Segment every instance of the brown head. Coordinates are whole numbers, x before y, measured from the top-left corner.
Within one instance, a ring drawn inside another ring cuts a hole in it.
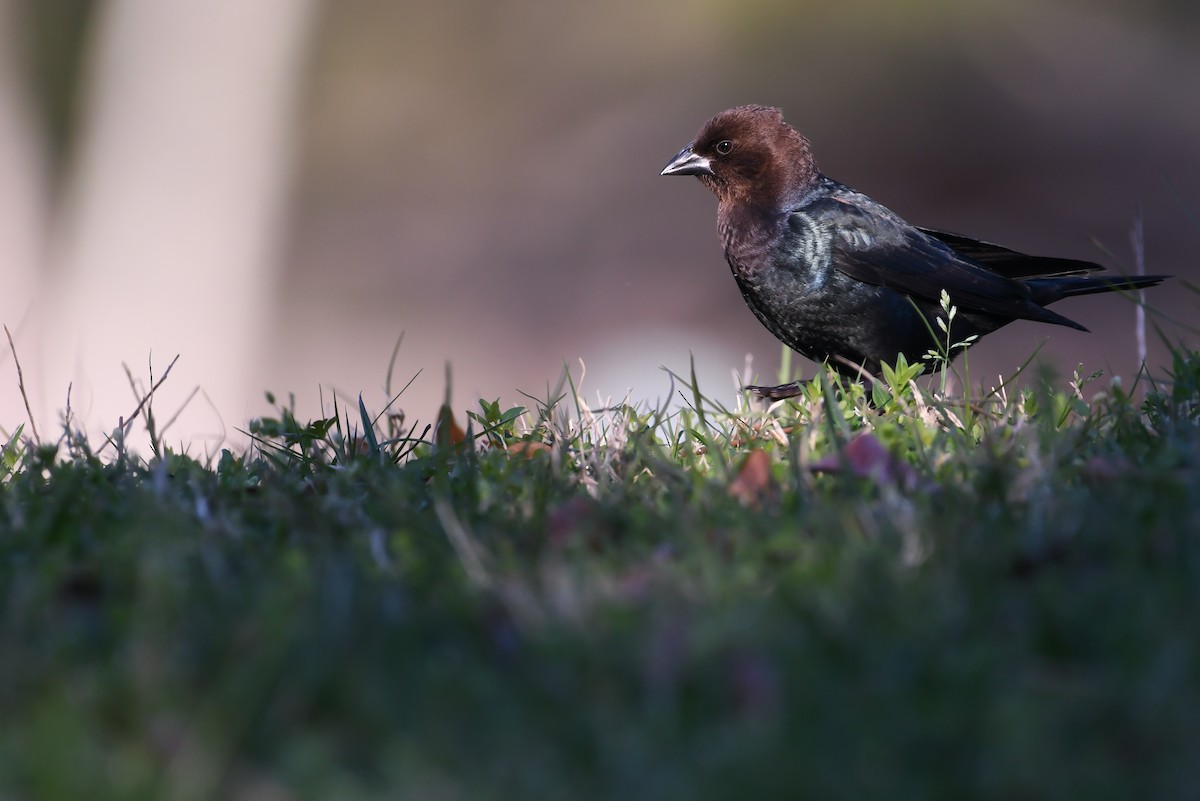
[[[777,209],[804,194],[816,181],[819,176],[808,141],[784,121],[780,108],[748,105],[729,109],[718,114],[702,126],[694,141],[677,154],[663,170],[661,175],[695,175],[716,195],[722,204],[747,204]]]

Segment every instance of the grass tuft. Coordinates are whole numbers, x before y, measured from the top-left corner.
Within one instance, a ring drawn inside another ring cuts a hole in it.
[[[17,427],[0,456],[0,798],[462,798],[987,797],[1188,798],[1194,794],[1200,684],[1200,353],[1177,349],[1169,372],[1131,387],[1080,368],[1066,381],[1038,373],[953,395],[941,378],[902,360],[865,384],[824,369],[802,380],[797,398],[764,406],[741,391],[727,404],[701,389],[693,372],[671,376],[673,397],[659,405],[587,402],[572,371],[516,407],[483,398],[471,409],[446,403],[434,424],[406,421],[401,388],[382,409],[334,400],[313,418],[268,393],[274,411],[247,424],[251,447],[202,459],[173,451],[152,428],[153,451],[144,458],[122,447],[129,421],[97,449],[69,428],[51,445]],[[156,426],[150,401],[163,373],[136,407],[145,425]],[[946,339],[944,357],[966,345]]]

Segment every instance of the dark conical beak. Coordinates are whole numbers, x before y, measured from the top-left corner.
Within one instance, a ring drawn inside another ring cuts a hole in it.
[[[689,144],[674,157],[662,171],[660,175],[714,175],[708,158],[696,154],[693,150],[693,145]]]

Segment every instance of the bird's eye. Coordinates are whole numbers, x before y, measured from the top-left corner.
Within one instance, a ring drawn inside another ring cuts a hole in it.
[[[721,155],[727,155],[733,150],[733,143],[729,140],[720,140],[715,146],[716,152]]]

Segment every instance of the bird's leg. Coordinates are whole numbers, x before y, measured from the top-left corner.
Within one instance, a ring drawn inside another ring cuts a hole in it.
[[[766,386],[749,385],[745,388],[752,391],[761,397],[774,401],[787,399],[803,394],[800,382],[796,381],[785,384],[773,386]]]

